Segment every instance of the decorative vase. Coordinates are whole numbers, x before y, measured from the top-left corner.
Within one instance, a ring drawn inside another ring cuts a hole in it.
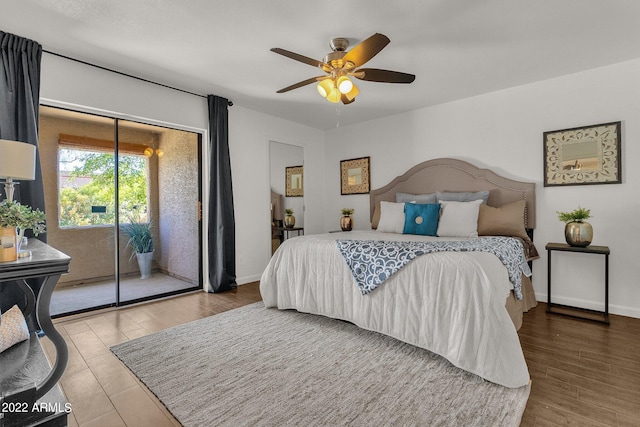
[[[18,258],[24,257],[30,255],[30,252],[22,250],[22,246],[25,242],[26,240],[24,236],[25,232],[25,230],[24,229],[16,228],[17,233],[16,242],[16,250]]]
[[[141,274],[140,279],[147,279],[151,277],[151,269],[153,254],[153,252],[149,252],[145,253],[136,253],[136,257],[138,262],[139,268]]]
[[[342,231],[351,231],[353,227],[353,218],[350,216],[342,216],[340,219],[340,224]]]
[[[17,248],[16,241],[17,243],[16,227],[0,227],[0,262],[8,262],[17,260]]]
[[[593,230],[591,224],[587,222],[581,221],[583,222],[570,222],[565,225],[565,238],[567,243],[571,246],[582,247],[586,247],[590,245],[593,237]]]
[[[293,228],[295,225],[295,216],[291,214],[289,214],[284,217],[284,226],[287,228]]]

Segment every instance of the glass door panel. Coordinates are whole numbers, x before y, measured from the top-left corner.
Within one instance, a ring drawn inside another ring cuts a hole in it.
[[[69,274],[62,276],[52,296],[51,315],[79,312],[95,308],[112,306],[116,304],[115,263],[115,221],[114,146],[114,120],[98,116],[42,106],[40,112],[39,146],[45,190],[45,209],[47,216],[47,243],[72,257]]]
[[[124,303],[143,300],[155,296],[173,294],[200,287],[200,225],[198,214],[200,196],[199,135],[194,133],[120,120],[118,124],[118,191],[120,226],[119,291],[120,301]]]

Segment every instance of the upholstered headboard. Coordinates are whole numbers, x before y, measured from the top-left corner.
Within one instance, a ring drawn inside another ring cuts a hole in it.
[[[448,158],[442,158],[423,162],[413,167],[402,175],[397,177],[385,187],[370,191],[370,218],[373,218],[375,208],[381,200],[395,202],[395,194],[399,192],[417,194],[423,194],[447,191],[473,191],[490,190],[488,205],[498,207],[504,204],[524,199],[526,203],[525,216],[525,228],[534,229],[536,224],[535,193],[535,183],[517,181],[503,177],[488,169],[481,169],[465,161]]]

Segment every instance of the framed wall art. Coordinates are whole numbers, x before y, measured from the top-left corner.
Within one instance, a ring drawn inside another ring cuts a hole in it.
[[[285,167],[286,182],[285,185],[285,197],[304,197],[304,186],[303,165],[299,166]]]
[[[363,157],[359,158],[344,160],[340,161],[341,187],[341,195],[358,194],[366,194],[370,192],[370,157]]]
[[[621,171],[621,121],[588,126],[544,132],[543,136],[544,166],[544,186],[555,186],[601,184],[616,184],[622,182]]]

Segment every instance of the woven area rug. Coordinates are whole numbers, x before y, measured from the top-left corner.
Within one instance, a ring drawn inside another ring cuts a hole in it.
[[[376,333],[360,329],[349,323],[314,315],[264,308],[262,301],[114,346],[112,350],[148,387],[185,427],[224,426],[341,426],[401,425],[406,426],[519,426],[530,391],[529,386],[518,389],[511,389],[490,383],[455,367],[443,358],[427,351]]]

